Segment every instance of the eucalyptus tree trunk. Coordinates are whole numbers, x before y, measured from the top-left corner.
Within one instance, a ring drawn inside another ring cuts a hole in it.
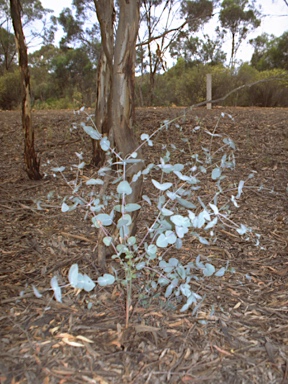
[[[21,11],[22,9],[20,0],[10,0],[10,4],[11,16],[15,35],[15,39],[19,58],[19,64],[21,75],[22,90],[23,94],[22,103],[22,125],[24,133],[24,155],[25,169],[28,175],[31,180],[40,180],[42,177],[40,173],[40,162],[37,158],[34,146],[34,131],[31,120],[31,100],[30,75],[28,65],[28,61],[27,48],[23,31],[21,19]]]
[[[140,0],[126,1],[128,0],[120,0],[120,16],[115,45],[113,78],[112,97],[112,127],[117,150],[125,157],[135,151],[138,145],[132,127],[134,119],[134,96],[135,74],[136,42],[139,26],[139,20]],[[133,194],[127,196],[127,203],[137,203],[141,198],[143,178],[139,177],[137,182],[132,183]],[[144,161],[133,164],[127,171],[128,182],[131,182],[133,175],[144,168]],[[142,153],[138,149],[138,159],[142,159]]]
[[[140,7],[140,0],[119,0],[119,17],[113,54],[113,67],[110,98],[108,98],[110,104],[107,110],[109,114],[108,121],[109,138],[113,138],[116,147],[116,151],[124,158],[131,154],[137,149],[138,145],[132,129],[132,125],[134,113],[134,86],[135,74],[136,40],[139,27]],[[132,176],[144,167],[144,162],[138,162],[129,166],[126,172],[126,179],[130,184],[133,192],[126,197],[126,203],[137,203],[141,200],[143,179],[142,176],[132,183]],[[98,245],[98,261],[100,266],[104,267],[107,254],[111,252],[103,245],[103,235],[99,230]],[[135,233],[138,211],[131,213],[132,220],[132,224],[129,229],[130,231],[129,235]],[[115,226],[112,230],[113,239],[119,239],[119,231]],[[97,13],[103,13],[103,8],[99,9],[101,1],[94,0],[98,3]],[[101,29],[106,28],[110,19],[100,24]],[[138,149],[138,159],[142,159],[141,151]],[[102,36],[107,33],[101,31]]]
[[[102,44],[101,53],[97,69],[97,91],[95,113],[95,123],[98,130],[101,133],[108,136],[111,124],[111,107],[113,60],[114,41],[113,30],[115,15],[114,4],[114,0],[94,0],[98,20],[100,25],[101,33],[101,42]],[[105,154],[102,150],[98,140],[92,140],[92,164],[102,166],[105,160]]]

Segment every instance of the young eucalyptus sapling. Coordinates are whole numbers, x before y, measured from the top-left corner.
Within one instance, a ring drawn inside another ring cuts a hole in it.
[[[239,235],[250,235],[253,231],[243,224],[239,225],[229,218],[230,209],[229,201],[237,208],[245,182],[241,180],[233,195],[221,186],[228,173],[236,167],[234,152],[236,148],[234,143],[231,139],[215,132],[221,119],[226,116],[222,113],[213,132],[204,129],[204,134],[210,135],[210,147],[202,147],[202,154],[190,153],[189,162],[172,164],[170,152],[167,148],[157,165],[152,163],[143,170],[134,175],[130,184],[127,179],[127,167],[141,160],[137,158],[137,151],[144,145],[153,146],[153,136],[163,129],[181,129],[176,120],[166,121],[151,135],[141,134],[142,143],[134,152],[124,158],[111,147],[108,138],[99,133],[91,117],[87,114],[87,121],[81,124],[85,132],[95,140],[99,140],[102,150],[106,152],[107,160],[106,165],[98,170],[97,177],[89,178],[84,185],[78,175],[85,165],[81,155],[77,154],[79,164],[75,165],[76,177],[71,186],[71,196],[64,199],[62,205],[62,212],[68,212],[81,207],[86,211],[85,216],[91,216],[93,226],[104,233],[103,244],[113,249],[112,259],[116,259],[125,275],[120,281],[126,288],[126,325],[129,320],[129,313],[132,302],[133,281],[144,280],[143,289],[146,294],[152,295],[165,287],[164,297],[170,300],[174,298],[183,303],[181,311],[186,311],[194,304],[194,314],[198,303],[203,299],[200,293],[193,291],[193,281],[203,279],[210,276],[222,277],[229,268],[229,263],[217,270],[212,263],[200,261],[203,256],[199,255],[193,261],[185,265],[175,257],[165,257],[172,248],[181,249],[186,235],[192,236],[205,246],[213,244],[217,241],[217,227],[228,227],[238,232]],[[131,212],[143,209],[144,203],[153,208],[153,216],[149,217],[149,222],[141,239],[130,234],[129,227],[132,223]],[[129,204],[126,199],[132,191],[133,184],[141,175],[154,189],[152,196],[142,195],[142,202]],[[89,291],[94,288],[94,283],[88,276],[78,273],[78,265],[72,265],[69,274],[69,281],[72,287]],[[103,185],[105,176],[111,169],[116,164],[118,168],[117,175],[111,182],[115,187],[115,192],[111,189],[109,194],[101,196],[96,187]],[[214,181],[215,191],[208,196],[200,196],[201,186],[209,176]],[[97,283],[102,286],[113,284],[117,278],[110,273],[98,278]],[[56,299],[60,298],[59,287],[55,279],[51,283]],[[119,229],[119,237],[115,238],[111,229],[112,224]],[[52,171],[61,173],[65,179],[64,167],[55,167]],[[220,146],[213,152],[215,139],[222,141]],[[198,126],[194,128],[194,133],[198,134],[202,128]],[[172,142],[170,151],[178,150]],[[160,177],[150,176],[152,170]],[[86,192],[80,194],[80,189]]]

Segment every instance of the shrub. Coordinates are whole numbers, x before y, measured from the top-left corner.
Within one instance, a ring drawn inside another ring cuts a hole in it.
[[[103,233],[103,243],[114,250],[113,259],[117,259],[124,273],[124,278],[114,270],[114,274],[105,274],[97,279],[97,283],[103,286],[113,284],[116,279],[126,288],[126,326],[129,321],[129,314],[133,292],[132,288],[136,281],[141,281],[142,291],[141,298],[150,298],[162,291],[166,299],[177,304],[182,302],[181,311],[187,311],[192,306],[192,314],[196,314],[202,299],[201,293],[193,291],[192,280],[202,280],[213,275],[220,278],[230,269],[228,263],[217,270],[210,260],[199,255],[192,261],[185,265],[175,257],[166,259],[165,255],[172,248],[181,249],[184,237],[189,233],[203,245],[214,244],[217,240],[217,226],[227,226],[248,240],[254,239],[252,230],[244,224],[238,225],[229,218],[230,202],[236,209],[245,183],[242,179],[234,189],[225,189],[224,184],[228,174],[235,168],[234,143],[231,139],[216,132],[219,123],[226,115],[222,113],[213,131],[209,132],[206,128],[203,133],[211,138],[209,147],[205,147],[200,155],[191,152],[188,139],[183,135],[183,143],[187,143],[190,154],[190,161],[184,164],[171,162],[171,154],[168,150],[162,155],[158,164],[150,164],[142,171],[135,174],[130,184],[126,178],[126,168],[142,159],[137,159],[137,150],[145,144],[153,147],[153,137],[162,129],[176,129],[181,135],[182,129],[176,122],[166,121],[150,136],[146,134],[141,135],[142,144],[131,154],[124,159],[111,148],[108,138],[100,134],[95,127],[91,126],[91,116],[87,116],[89,123],[82,123],[83,130],[94,139],[100,140],[101,147],[107,154],[107,165],[98,170],[98,175],[87,180],[84,186],[79,175],[85,165],[82,154],[77,153],[78,165],[74,165],[76,177],[73,182],[66,180],[64,173],[65,166],[51,168],[54,173],[60,172],[72,190],[72,194],[64,198],[62,204],[62,212],[67,213],[79,208],[86,211],[85,217],[91,216],[93,226]],[[150,204],[154,213],[142,239],[129,234],[129,227],[132,221],[130,213],[141,209],[141,204]],[[142,203],[126,204],[126,197],[132,192],[133,184],[141,174],[154,188],[153,196],[142,195]],[[69,274],[69,282],[73,287],[90,291],[96,284],[88,277],[78,273],[78,265],[72,265]],[[117,158],[118,176],[113,182],[115,189],[109,188],[107,195],[98,190],[110,175],[113,157]],[[198,193],[208,177],[213,179],[214,190],[204,201]],[[56,298],[61,302],[61,290],[55,276],[50,282]],[[112,236],[111,224],[119,229],[119,239]],[[176,153],[184,148],[177,149],[172,142],[170,150]],[[197,135],[203,128],[196,126],[193,130]],[[214,145],[215,140],[219,141],[220,147]],[[257,235],[255,244],[259,243]],[[149,176],[153,169],[153,177]],[[42,203],[38,202],[38,208]]]
[[[10,110],[18,107],[21,102],[22,97],[21,96],[21,83],[19,70],[15,70],[14,72],[7,72],[2,76],[0,78],[0,108],[6,110]]]

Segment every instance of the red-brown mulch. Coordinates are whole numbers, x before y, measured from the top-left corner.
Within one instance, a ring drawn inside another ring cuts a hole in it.
[[[51,167],[63,165],[68,167],[67,180],[73,180],[74,171],[70,166],[77,163],[75,152],[83,151],[85,160],[89,163],[90,141],[81,130],[71,130],[73,122],[84,120],[70,111],[41,111],[33,113],[33,122],[36,132],[36,149],[41,158],[41,171],[47,175],[39,182],[27,180],[22,161],[23,142],[19,112],[0,111],[1,130],[0,207],[1,216],[0,327],[0,383],[138,383],[194,383],[271,383],[288,384],[288,156],[288,109],[228,108],[216,108],[210,111],[200,108],[188,112],[178,122],[182,129],[173,127],[156,135],[153,147],[145,147],[147,163],[159,163],[159,159],[169,148],[172,163],[191,161],[191,154],[201,152],[201,147],[209,145],[210,139],[205,130],[212,132],[222,111],[231,114],[234,120],[225,116],[220,121],[217,133],[228,134],[236,143],[236,170],[231,174],[230,187],[234,188],[253,171],[255,177],[248,182],[239,203],[241,208],[232,210],[232,219],[245,224],[261,235],[258,247],[226,228],[219,229],[218,242],[212,246],[205,247],[189,235],[180,251],[172,250],[165,258],[177,256],[184,265],[200,254],[218,268],[225,266],[228,260],[235,273],[228,272],[222,277],[214,277],[192,282],[193,289],[205,298],[194,317],[191,309],[183,313],[179,311],[183,303],[164,299],[164,295],[152,297],[139,297],[144,281],[135,281],[129,327],[125,329],[125,290],[121,285],[105,288],[97,286],[91,293],[77,292],[68,286],[63,291],[63,303],[55,302],[49,289],[51,276],[57,275],[60,283],[67,284],[67,273],[72,263],[78,263],[81,271],[95,280],[104,272],[97,267],[97,234],[89,220],[84,220],[83,212],[61,213],[60,207],[63,197],[71,192],[62,178],[52,176]],[[148,108],[137,110],[137,133],[152,133],[163,121],[183,114],[183,108]],[[152,219],[151,209],[144,203],[138,225],[139,237]],[[89,177],[97,171],[92,167],[86,167],[81,178]],[[201,192],[201,197],[211,193],[212,184],[206,183]],[[43,293],[42,298],[36,298],[32,291],[32,283]],[[144,194],[155,194],[155,188],[146,182]],[[171,143],[186,150],[181,153],[171,150]],[[196,125],[202,126],[200,130],[192,132]],[[189,141],[190,153],[185,142],[183,138]],[[87,310],[88,303],[93,307]]]

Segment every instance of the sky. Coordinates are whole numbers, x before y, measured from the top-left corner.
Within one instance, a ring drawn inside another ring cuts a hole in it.
[[[253,33],[249,34],[247,40],[241,45],[237,54],[237,59],[244,61],[250,61],[253,51],[253,47],[247,42],[251,39],[256,37],[264,32],[278,36],[282,35],[286,31],[288,30],[288,9],[283,0],[258,0],[257,2],[258,6],[261,5],[261,11],[262,15],[261,26],[254,31]],[[58,16],[64,7],[70,7],[72,2],[71,0],[41,0],[43,6],[54,11],[55,16]],[[222,49],[227,53],[227,61],[230,58],[231,42],[230,36],[228,35]],[[211,21],[209,25],[205,27],[205,32],[209,32],[213,33],[217,25],[216,21]],[[59,31],[57,35],[56,41],[61,39],[61,32]]]

